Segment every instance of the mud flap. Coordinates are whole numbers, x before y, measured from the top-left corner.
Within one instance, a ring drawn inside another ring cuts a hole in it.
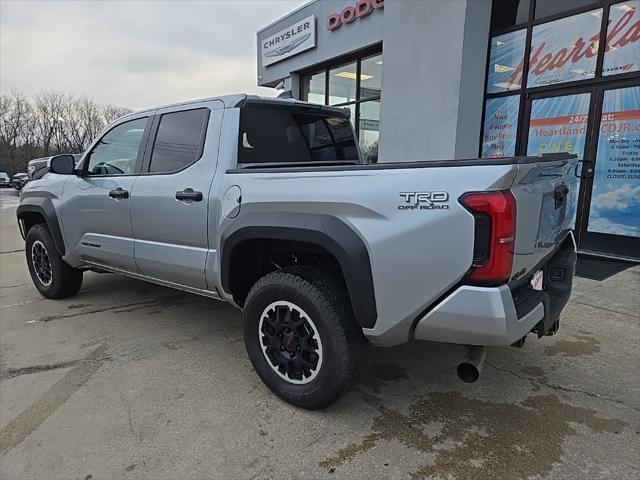
[[[577,256],[572,240],[568,238],[564,245],[558,252],[544,267],[543,302],[545,313],[545,317],[536,326],[533,331],[540,337],[547,335],[552,335],[556,333],[559,327],[559,320],[560,314],[568,301],[571,294]]]

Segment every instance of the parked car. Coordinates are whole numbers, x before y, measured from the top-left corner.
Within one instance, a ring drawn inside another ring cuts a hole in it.
[[[35,287],[47,298],[71,297],[80,289],[84,270],[109,271],[232,303],[243,311],[245,348],[258,375],[274,393],[292,404],[309,409],[326,407],[348,390],[365,366],[368,343],[389,347],[416,339],[467,345],[457,373],[465,382],[478,379],[485,346],[521,345],[530,331],[539,337],[557,332],[560,313],[570,296],[576,257],[571,231],[577,185],[575,155],[403,163],[363,164],[347,110],[292,101],[238,95],[185,103],[139,112],[118,120],[91,146],[79,171],[71,155],[52,157],[49,175],[25,187],[16,215],[26,242],[26,260]]]
[[[0,172],[0,188],[4,188],[12,186],[12,184],[9,175],[5,172]]]
[[[16,173],[12,178],[12,184],[15,189],[19,191],[20,191],[29,180],[27,173]]]
[[[39,179],[43,177],[48,172],[47,168],[48,162],[51,156],[32,159],[28,163],[27,173],[30,181]],[[80,161],[82,154],[73,154],[76,163]]]

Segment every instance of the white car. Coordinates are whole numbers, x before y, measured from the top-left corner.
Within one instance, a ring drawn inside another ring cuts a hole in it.
[[[0,172],[0,187],[4,188],[9,187],[11,187],[11,181],[9,175],[5,172]]]

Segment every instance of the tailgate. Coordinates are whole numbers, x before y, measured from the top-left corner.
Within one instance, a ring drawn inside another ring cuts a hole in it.
[[[577,160],[574,155],[568,155],[564,158],[551,161],[542,158],[538,161],[518,164],[518,173],[511,188],[517,204],[516,227],[516,234],[513,263],[510,282],[527,279],[554,250],[562,241],[574,226],[576,213],[579,181],[575,174]]]

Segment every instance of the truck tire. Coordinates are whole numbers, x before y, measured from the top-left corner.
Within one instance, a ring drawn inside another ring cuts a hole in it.
[[[270,390],[285,401],[306,409],[317,409],[327,407],[349,390],[364,369],[368,347],[368,343],[353,316],[345,287],[326,272],[310,267],[292,267],[267,274],[256,282],[248,294],[243,310],[244,340],[248,355],[257,373]]]
[[[28,267],[33,283],[41,294],[47,298],[58,299],[69,297],[77,293],[81,286],[83,277],[83,272],[68,265],[57,251],[53,240],[49,231],[44,224],[37,224],[27,232],[25,249]]]

